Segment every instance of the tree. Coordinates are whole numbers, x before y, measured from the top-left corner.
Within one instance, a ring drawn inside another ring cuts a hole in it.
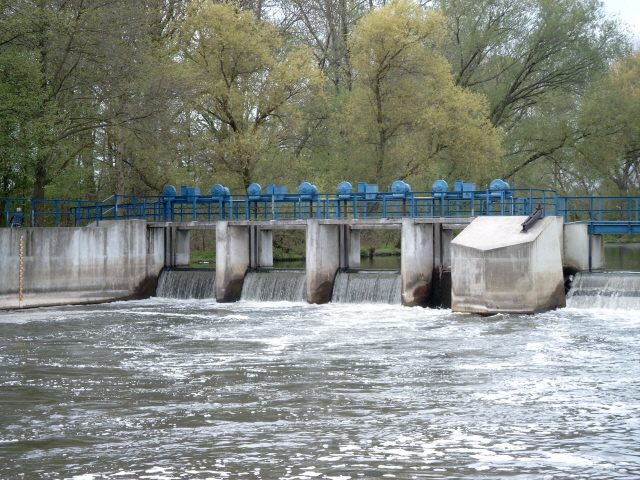
[[[580,125],[588,134],[579,147],[584,159],[583,165],[587,167],[583,174],[589,174],[599,180],[593,184],[601,194],[629,195],[640,195],[640,52],[621,59],[612,65],[609,75],[594,84],[584,96],[580,113]]]
[[[486,118],[486,105],[482,96],[471,93],[454,84],[449,64],[441,52],[441,46],[446,37],[444,18],[439,13],[427,10],[407,0],[395,0],[380,9],[369,13],[357,24],[349,43],[355,74],[353,90],[348,96],[343,115],[338,117],[347,144],[352,145],[350,161],[344,173],[364,172],[368,181],[383,183],[398,179],[418,181],[425,189],[438,174],[479,178],[486,167],[490,169],[500,157],[500,134]]]
[[[41,82],[39,66],[28,52],[20,49],[0,49],[0,195],[18,197],[29,195],[33,181],[30,150],[39,140],[39,136],[46,132],[48,117],[38,119],[37,113],[44,100],[39,89]]]
[[[322,79],[308,50],[300,46],[286,44],[275,28],[270,24],[257,20],[252,12],[239,9],[236,5],[203,0],[190,4],[177,36],[178,54],[191,87],[192,102],[187,103],[194,140],[200,147],[202,161],[212,172],[225,178],[234,186],[245,188],[257,179],[257,171],[264,163],[266,153],[280,147],[280,139],[295,127],[296,113],[307,98],[321,85]]]
[[[0,4],[0,55],[7,84],[0,94],[0,105],[17,105],[18,96],[28,100],[28,107],[13,115],[11,131],[4,128],[0,142],[23,146],[17,151],[14,147],[10,170],[4,169],[4,186],[21,185],[23,194],[36,198],[46,198],[48,189],[61,196],[75,195],[96,196],[104,176],[110,176],[111,167],[103,154],[107,149],[104,144],[105,139],[115,138],[114,130],[120,131],[119,138],[152,132],[158,123],[158,114],[164,114],[170,104],[173,86],[163,85],[167,73],[159,65],[164,64],[162,31],[174,20],[180,10],[177,0],[148,0],[144,2],[85,0],[34,1],[16,0]],[[122,165],[124,160],[135,166],[137,159],[128,154],[125,159],[118,155],[113,165]],[[123,194],[128,187],[116,182],[116,191]],[[154,190],[161,187],[163,182],[152,182]],[[122,178],[136,178],[122,170]],[[144,169],[136,166],[132,171],[141,173]],[[114,151],[124,152],[121,144]]]
[[[616,22],[606,17],[600,0],[525,0],[517,3],[507,0],[437,0],[436,4],[447,17],[451,40],[446,53],[453,66],[457,84],[485,94],[489,100],[491,122],[505,130],[506,163],[504,172],[507,178],[514,178],[527,168],[572,145],[582,137],[582,131],[565,132],[561,135],[539,136],[541,124],[550,120],[548,132],[557,132],[551,125],[561,125],[567,113],[564,108],[556,109],[561,115],[557,118],[547,116],[554,111],[553,102],[562,97],[580,96],[591,82],[604,73],[611,60],[627,50],[628,44]]]

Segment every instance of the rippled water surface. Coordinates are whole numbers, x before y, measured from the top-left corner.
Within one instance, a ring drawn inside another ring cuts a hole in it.
[[[206,301],[154,300],[0,313],[0,478],[150,479],[411,478],[631,479],[640,477],[640,313],[629,311],[565,310],[532,316],[496,316],[488,318],[427,309],[389,306],[246,303],[219,305]]]

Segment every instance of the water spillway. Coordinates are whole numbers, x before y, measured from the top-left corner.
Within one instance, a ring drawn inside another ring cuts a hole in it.
[[[245,276],[241,297],[242,300],[258,301],[281,301],[306,302],[306,274],[304,270],[297,270],[275,269],[274,270],[250,272]]]
[[[215,270],[211,269],[165,269],[161,274],[158,280],[156,295],[158,297],[181,299],[215,299],[216,295],[215,285],[216,281]]]
[[[401,304],[401,275],[396,271],[371,271],[361,270],[352,272],[339,272],[336,276],[333,292],[332,302],[337,303],[370,303]]]
[[[640,273],[634,272],[582,272],[576,274],[567,297],[567,307],[584,309],[595,308],[630,310],[640,309]]]

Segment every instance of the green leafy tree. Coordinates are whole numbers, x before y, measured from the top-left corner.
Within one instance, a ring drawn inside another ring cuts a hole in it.
[[[486,118],[486,104],[481,95],[470,93],[454,83],[448,63],[441,50],[442,42],[446,40],[446,31],[443,17],[435,11],[428,11],[408,0],[395,0],[385,6],[366,15],[356,26],[349,43],[355,73],[353,90],[347,97],[343,111],[335,121],[336,127],[341,129],[351,157],[340,173],[348,175],[365,174],[367,181],[383,183],[399,179],[410,180],[426,188],[438,174],[478,178],[482,171],[495,165],[500,156],[500,134]]]
[[[166,116],[173,112],[175,85],[166,85],[166,70],[160,66],[167,63],[162,31],[167,29],[181,9],[175,0],[150,0],[140,3],[115,0],[108,2],[97,0],[16,0],[0,4],[0,55],[5,82],[0,90],[0,108],[11,113],[5,116],[0,144],[13,146],[11,155],[5,154],[1,160],[4,190],[20,185],[20,194],[34,198],[46,198],[49,191],[57,196],[77,196],[96,197],[103,186],[121,194],[144,183],[143,178],[152,178],[147,184],[156,189],[164,183],[152,162],[144,162],[144,142],[152,143],[155,131],[172,123]],[[160,165],[166,166],[166,159],[176,156],[163,151]],[[110,158],[112,150],[119,154]]]
[[[580,125],[588,134],[578,147],[583,156],[585,168],[581,174],[590,178],[593,191],[603,194],[628,195],[640,195],[640,52],[621,59],[612,65],[610,74],[592,86],[583,99],[580,115]]]
[[[509,178],[523,178],[523,170],[530,170],[545,161],[557,161],[583,137],[584,132],[567,130],[567,126],[576,127],[577,110],[573,110],[572,121],[568,122],[568,104],[578,105],[580,96],[591,83],[605,72],[610,61],[626,51],[628,43],[617,23],[607,17],[599,0],[525,0],[518,2],[507,0],[436,0],[435,4],[446,15],[450,33],[450,42],[447,48],[447,55],[453,66],[457,84],[484,94],[489,100],[489,116],[493,124],[505,130],[506,160],[503,173]],[[540,171],[532,170],[532,176],[536,177]]]
[[[44,100],[39,89],[41,83],[39,65],[26,50],[19,49],[0,49],[0,195],[5,196],[21,197],[30,195],[33,181],[32,157],[30,153],[32,146],[38,142],[41,135],[46,134],[47,119],[39,118],[39,110]]]
[[[200,146],[200,156],[205,167],[219,179],[226,179],[232,186],[245,188],[257,179],[257,173],[264,165],[267,152],[279,148],[282,137],[297,124],[297,111],[307,98],[321,85],[322,79],[307,48],[286,44],[276,29],[270,24],[257,20],[253,12],[240,10],[237,5],[205,0],[191,3],[177,37],[180,57],[186,77],[192,86],[191,101],[188,105],[194,141]]]

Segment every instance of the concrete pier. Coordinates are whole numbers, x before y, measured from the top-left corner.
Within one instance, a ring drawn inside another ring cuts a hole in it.
[[[273,267],[273,230],[260,229],[256,239],[259,243],[259,267]]]
[[[521,225],[527,217],[478,217],[452,241],[452,311],[484,314],[507,313],[536,313],[565,306],[565,294],[562,267],[562,217],[543,217],[529,230],[524,232]]]
[[[401,271],[402,291],[401,296],[403,305],[410,306],[425,305],[429,297],[431,290],[432,275],[434,266],[434,225],[429,223],[417,223],[409,219],[403,219],[401,234]]]
[[[164,266],[168,267],[183,266],[188,266],[190,262],[190,230],[179,229],[175,226],[163,227],[164,239]]]
[[[326,224],[311,218],[307,223],[306,248],[307,302],[312,303],[327,303],[331,301],[335,276],[340,266],[340,224]]]
[[[590,271],[604,268],[604,242],[603,235],[594,235],[588,233],[588,225],[584,223],[569,223],[564,224],[563,257],[563,265],[569,272],[574,273],[581,271]]]
[[[361,263],[360,241],[361,231],[352,229],[346,224],[341,224],[339,233],[340,253],[340,269],[355,269],[360,267]]]
[[[230,302],[239,300],[246,272],[250,265],[250,234],[248,225],[231,225],[226,221],[216,222],[216,301],[221,302]]]

